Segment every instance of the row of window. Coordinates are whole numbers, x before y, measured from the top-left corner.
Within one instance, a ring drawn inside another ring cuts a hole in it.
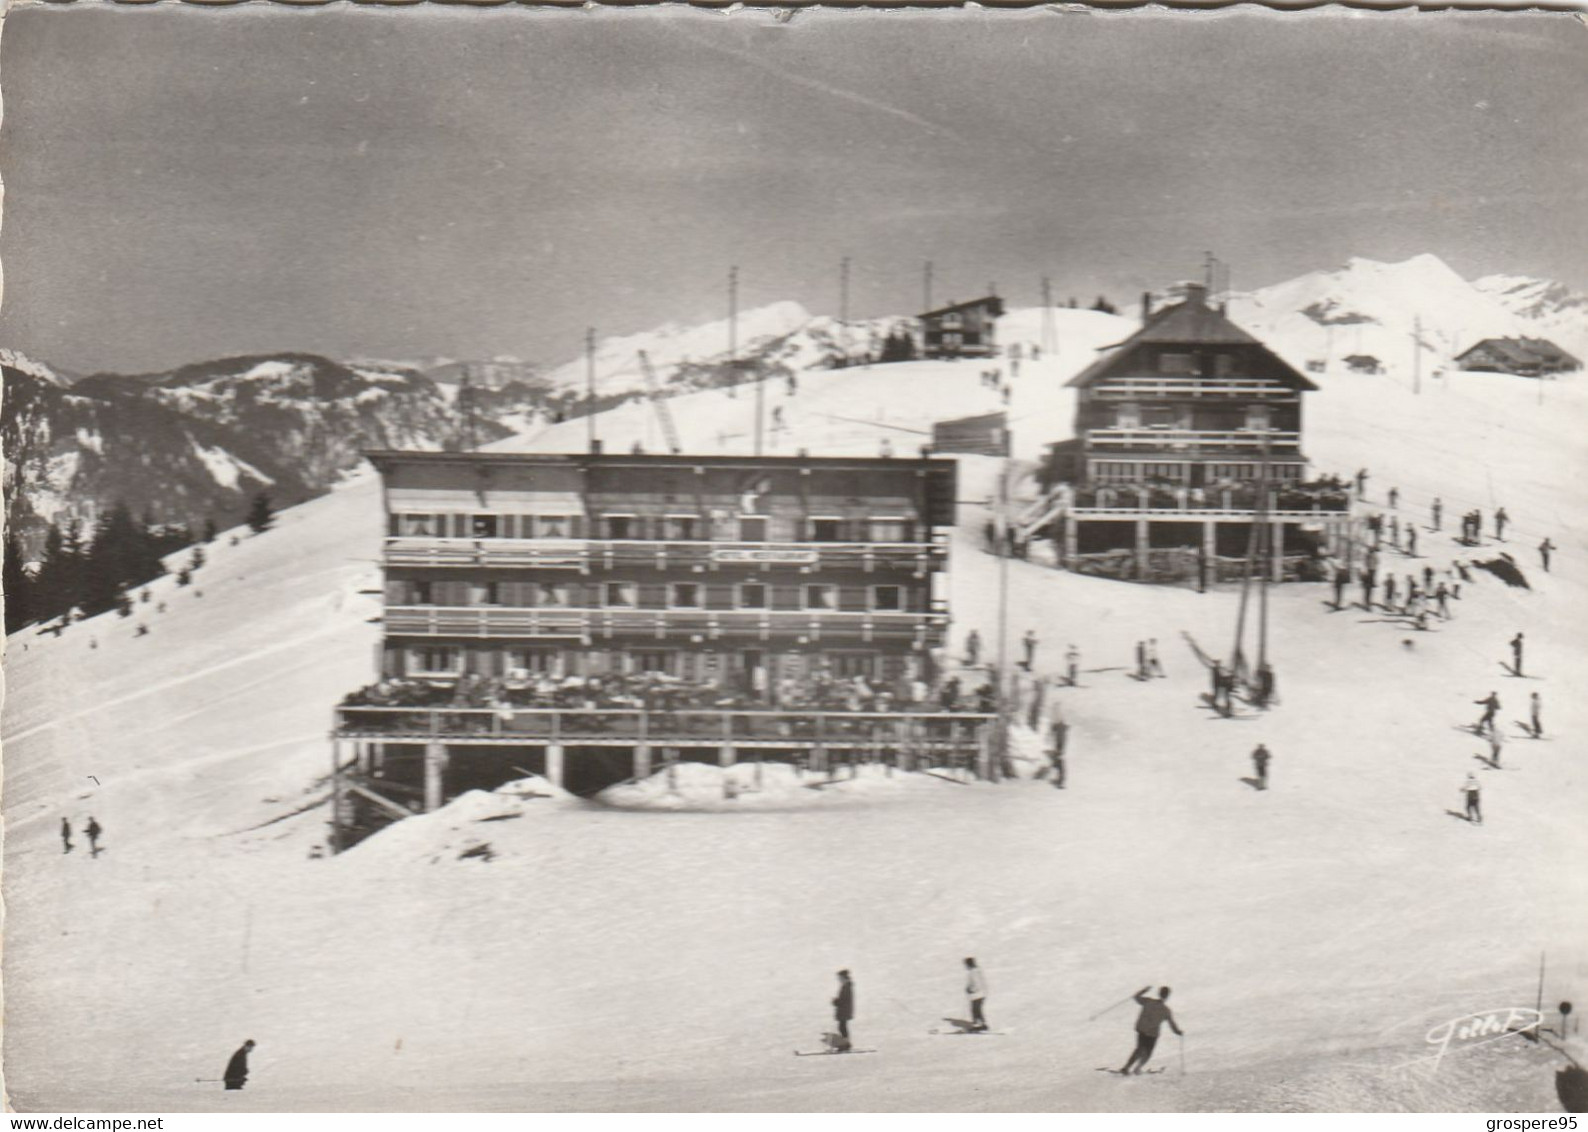
[[[1132,484],[1154,479],[1190,484],[1192,464],[1188,462],[1094,460],[1090,466],[1091,480],[1104,484]],[[1255,480],[1261,477],[1261,464],[1256,462],[1209,463],[1204,465],[1206,482]],[[1300,481],[1303,477],[1304,465],[1291,463],[1269,463],[1267,477],[1274,481]]]
[[[471,513],[420,513],[404,512],[391,515],[390,534],[399,537],[494,539],[576,539],[584,537],[586,522],[584,516]],[[714,538],[750,542],[768,542],[770,520],[765,516],[740,515],[731,520],[714,523],[696,514],[679,514],[656,517],[611,513],[590,521],[591,537],[610,540],[642,540],[693,541]],[[804,519],[805,539],[816,542],[914,543],[917,525],[911,520],[898,517],[847,519],[833,515]]]
[[[436,582],[420,580],[392,583],[390,599],[396,605],[447,605],[451,606],[502,605],[521,607],[575,607],[571,583]],[[659,601],[654,596],[642,604],[639,584],[628,580],[600,583],[601,608],[620,609],[656,608],[677,609],[706,609],[707,589],[704,583],[678,582],[654,587],[652,592],[663,591]],[[800,587],[800,609],[812,611],[839,611],[845,595],[853,599],[857,590],[864,595],[864,609],[875,612],[908,612],[908,601],[904,586],[880,585],[843,589],[831,583],[811,583]],[[732,587],[734,609],[773,609],[771,586],[748,581]],[[724,587],[712,587],[720,594]]]
[[[1186,376],[1204,376],[1202,363],[1197,354],[1189,352],[1175,352],[1165,351],[1158,355],[1158,372],[1163,375]],[[1212,357],[1213,376],[1222,377],[1241,376],[1245,371],[1242,357],[1219,352]]]
[[[628,649],[609,651],[600,666],[606,672],[632,673],[659,673],[693,680],[721,676],[719,658],[694,651],[671,649]],[[503,651],[494,667],[501,666],[503,673],[520,672],[559,678],[593,669],[589,654],[553,648],[512,648]],[[406,648],[403,655],[405,674],[420,677],[455,677],[463,674],[467,665],[464,647],[455,645],[425,645]],[[884,657],[871,650],[827,650],[821,655],[825,670],[837,678],[860,676],[870,678],[883,675]],[[752,660],[740,657],[741,666],[748,672],[765,671],[763,655]]]
[[[1111,427],[1122,428],[1169,428],[1188,429],[1199,428],[1223,431],[1247,430],[1266,431],[1273,427],[1273,413],[1268,405],[1247,405],[1242,414],[1229,413],[1214,415],[1205,410],[1194,416],[1190,408],[1176,405],[1142,405],[1124,403],[1112,406]],[[1204,423],[1214,419],[1222,420],[1220,424]]]

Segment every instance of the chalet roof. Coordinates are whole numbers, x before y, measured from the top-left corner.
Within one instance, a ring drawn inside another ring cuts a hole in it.
[[[1580,364],[1576,358],[1547,339],[1523,337],[1513,338],[1484,338],[1456,357],[1458,362],[1478,349],[1486,347],[1511,361],[1526,364],[1540,362]]]
[[[922,313],[918,317],[923,319],[984,306],[988,307],[993,317],[1001,317],[1004,312],[1004,303],[1000,296],[991,295],[969,301],[952,304]]]
[[[1255,346],[1271,357],[1290,377],[1292,383],[1302,390],[1317,390],[1317,385],[1272,352],[1258,339],[1232,322],[1224,313],[1207,305],[1202,288],[1190,289],[1186,300],[1152,314],[1137,332],[1118,344],[1106,348],[1099,358],[1066,384],[1071,387],[1087,386],[1109,373],[1137,347],[1144,344],[1193,347],[1215,345]]]

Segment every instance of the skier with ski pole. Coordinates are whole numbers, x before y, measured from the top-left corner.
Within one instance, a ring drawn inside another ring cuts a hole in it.
[[[1117,1072],[1122,1076],[1133,1072],[1138,1075],[1144,1070],[1151,1057],[1163,1024],[1167,1023],[1177,1035],[1183,1035],[1166,1003],[1171,991],[1168,986],[1160,987],[1157,999],[1149,997],[1147,993],[1151,988],[1149,984],[1136,993],[1132,998],[1142,1007],[1135,1025],[1137,1044],[1124,1066]]]

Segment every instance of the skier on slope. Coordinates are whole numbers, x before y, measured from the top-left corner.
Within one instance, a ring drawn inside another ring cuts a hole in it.
[[[975,667],[979,660],[981,648],[981,640],[978,630],[972,629],[966,639],[965,647],[966,651],[966,667]]]
[[[1542,563],[1542,567],[1545,572],[1549,572],[1550,568],[1550,555],[1556,548],[1550,539],[1547,536],[1541,543],[1538,548]]]
[[[1065,762],[1069,725],[1061,716],[1055,715],[1050,727],[1050,757],[1055,788],[1064,790],[1066,781],[1066,766]]]
[[[1147,661],[1145,641],[1138,640],[1135,646],[1136,668],[1136,679],[1146,681],[1150,676]]]
[[[1023,659],[1022,666],[1028,673],[1032,672],[1034,667],[1034,660],[1038,643],[1038,639],[1033,629],[1028,629],[1022,637]]]
[[[1122,1075],[1131,1073],[1133,1066],[1135,1074],[1140,1074],[1150,1060],[1163,1024],[1167,1023],[1176,1034],[1183,1036],[1183,1032],[1176,1023],[1167,1005],[1170,990],[1167,986],[1159,988],[1159,996],[1155,1000],[1146,994],[1151,988],[1149,983],[1132,997],[1142,1007],[1135,1024],[1137,1044],[1126,1063],[1118,1072]]]
[[[1523,662],[1524,634],[1519,631],[1509,644],[1513,657],[1513,670],[1515,675],[1519,677],[1523,675]]]
[[[1465,815],[1467,820],[1474,824],[1482,824],[1482,820],[1480,799],[1481,787],[1474,772],[1469,772],[1460,789],[1465,795]]]
[[[1485,709],[1480,719],[1474,726],[1474,732],[1481,733],[1486,729],[1495,727],[1495,719],[1501,704],[1499,698],[1492,690],[1487,698],[1473,702]]]
[[[249,1038],[232,1056],[228,1062],[223,1075],[224,1086],[226,1090],[242,1090],[249,1075],[248,1058],[249,1054],[255,1047],[256,1043]]]
[[[839,990],[832,1003],[837,1030],[833,1047],[840,1052],[845,1052],[852,1048],[852,1044],[848,1026],[854,1015],[854,987],[849,970],[838,970]]]
[[[1504,533],[1506,524],[1509,522],[1509,517],[1503,507],[1496,510],[1494,517],[1496,532],[1496,538],[1502,542],[1505,538]]]
[[[1535,691],[1530,694],[1530,706],[1531,728],[1532,734],[1535,739],[1542,737],[1541,714],[1541,700],[1539,692]]]
[[[1160,660],[1156,638],[1150,638],[1147,643],[1147,663],[1148,673],[1153,676],[1166,678],[1166,674]]]
[[[1343,566],[1338,566],[1333,574],[1334,600],[1334,606],[1337,611],[1343,604],[1343,593],[1350,580],[1350,571]]]
[[[1361,573],[1361,583],[1363,591],[1363,608],[1370,611],[1373,607],[1373,598],[1376,582],[1376,572],[1371,569],[1364,569]]]
[[[1443,507],[1442,501],[1436,496],[1431,505],[1432,526],[1437,532],[1441,527],[1441,519]]]
[[[70,853],[73,847],[73,844],[71,839],[72,831],[70,823],[68,819],[64,817],[61,820],[60,834],[63,844],[63,853]]]
[[[1271,754],[1264,744],[1260,743],[1252,753],[1252,757],[1258,790],[1267,790],[1268,770]]]
[[[988,994],[988,988],[984,974],[973,957],[968,957],[963,960],[966,971],[966,990],[971,1010],[973,1030],[984,1032],[989,1028],[984,1016],[983,1005]]]
[[[1389,573],[1384,580],[1384,604],[1386,609],[1391,611],[1395,609],[1397,596],[1395,575]]]
[[[1417,532],[1415,527],[1408,523],[1407,528],[1408,543],[1407,552],[1410,556],[1417,557]]]
[[[1398,488],[1392,486],[1387,493],[1388,504],[1391,509],[1398,508]]]
[[[1067,681],[1070,686],[1078,686],[1078,678],[1080,658],[1080,652],[1075,645],[1071,644],[1068,648],[1065,655],[1067,674]]]
[[[96,858],[99,851],[97,841],[103,830],[92,815],[90,815],[85,830],[91,849],[91,856]]]

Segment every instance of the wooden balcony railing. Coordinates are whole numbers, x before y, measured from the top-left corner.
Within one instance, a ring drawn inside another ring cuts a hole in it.
[[[474,606],[387,606],[384,619],[387,635],[516,639],[521,638],[593,638],[642,635],[651,639],[767,639],[771,637],[804,636],[809,640],[922,641],[945,628],[949,619],[945,612],[908,613],[872,611],[641,609]]]
[[[344,706],[337,709],[337,737],[410,741],[446,741],[535,744],[696,746],[729,744],[738,746],[860,748],[881,744],[940,750],[976,749],[995,715],[969,712],[869,712],[687,709],[674,711],[614,708],[587,710],[506,707],[490,708]]]
[[[1089,430],[1086,434],[1087,449],[1100,448],[1130,450],[1141,449],[1207,452],[1229,451],[1253,454],[1261,453],[1265,443],[1270,453],[1276,455],[1298,455],[1300,445],[1300,433],[1295,431],[1259,430],[1205,430],[1162,428],[1108,428]]]
[[[489,567],[585,570],[632,565],[653,566],[659,569],[798,565],[818,570],[828,568],[910,570],[921,576],[942,563],[947,552],[943,542],[877,543],[823,542],[738,542],[655,540],[584,540],[453,538],[394,536],[385,540],[386,565]]]

